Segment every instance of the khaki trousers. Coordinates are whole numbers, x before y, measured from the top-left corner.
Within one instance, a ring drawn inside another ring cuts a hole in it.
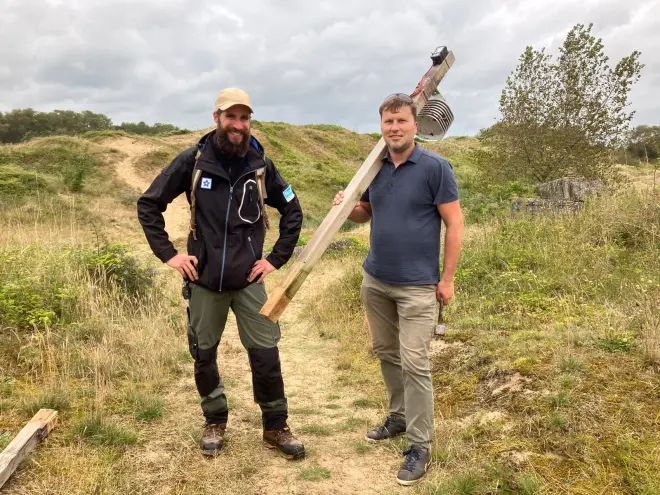
[[[409,444],[420,445],[429,448],[433,437],[434,413],[432,382],[429,361],[429,347],[434,333],[436,301],[436,285],[407,286],[382,283],[363,271],[363,281],[360,294],[365,307],[372,339],[373,350],[380,360],[382,373],[389,396],[389,409],[391,415],[406,418],[406,432]]]

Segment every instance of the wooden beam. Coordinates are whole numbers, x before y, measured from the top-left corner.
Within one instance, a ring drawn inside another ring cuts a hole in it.
[[[344,191],[344,199],[341,204],[333,206],[311,239],[301,252],[292,265],[282,283],[275,289],[259,313],[274,322],[278,321],[286,308],[330,243],[332,239],[344,223],[364,192],[375,177],[382,166],[382,158],[386,150],[386,145],[382,136],[369,155],[364,161]],[[419,112],[426,103],[455,60],[452,52],[448,52],[443,62],[432,66],[422,78],[412,96]],[[329,204],[334,198],[328,198]]]
[[[56,424],[57,415],[57,411],[49,409],[40,409],[34,416],[24,427],[0,455],[0,489],[23,460],[39,443],[45,439]]]

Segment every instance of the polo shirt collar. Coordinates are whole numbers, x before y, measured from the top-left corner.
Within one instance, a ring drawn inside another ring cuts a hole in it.
[[[423,152],[422,148],[420,147],[418,143],[414,142],[414,150],[408,158],[405,163],[417,163],[419,160]],[[389,150],[386,150],[383,157],[383,161],[390,161],[390,157]]]

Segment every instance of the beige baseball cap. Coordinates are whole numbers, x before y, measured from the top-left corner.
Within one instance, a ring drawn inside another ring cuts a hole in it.
[[[234,105],[242,105],[246,106],[253,112],[249,95],[244,91],[238,88],[226,88],[221,90],[216,99],[215,106],[215,111],[220,110],[224,111]]]

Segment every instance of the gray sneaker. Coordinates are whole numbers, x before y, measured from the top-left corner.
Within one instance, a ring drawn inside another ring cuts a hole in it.
[[[408,486],[417,483],[426,473],[431,461],[430,449],[416,445],[412,445],[402,454],[406,457],[397,476],[397,482],[401,485]]]
[[[406,432],[406,424],[404,419],[394,416],[389,416],[383,425],[376,428],[368,432],[365,436],[366,441],[373,443],[383,440],[390,439],[400,435]]]

